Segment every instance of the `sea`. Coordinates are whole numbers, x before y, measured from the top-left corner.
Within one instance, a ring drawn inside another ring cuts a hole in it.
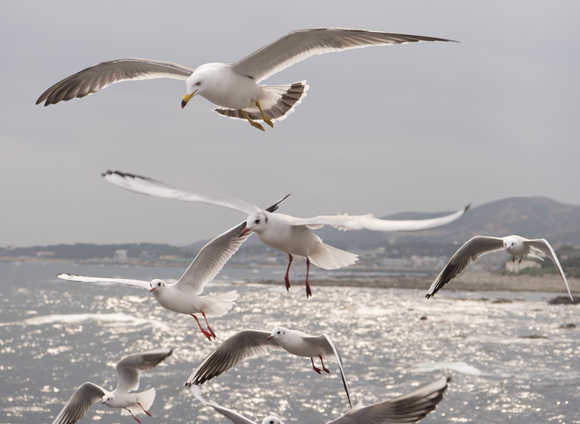
[[[423,290],[352,287],[321,287],[312,281],[313,297],[307,300],[302,282],[305,274],[291,274],[293,285],[289,293],[283,287],[283,269],[241,269],[227,266],[205,289],[206,293],[238,290],[239,300],[227,315],[209,320],[219,339],[211,344],[200,332],[193,318],[164,310],[147,291],[123,286],[60,281],[55,274],[65,272],[89,276],[177,280],[184,269],[171,267],[111,266],[60,264],[0,263],[0,423],[51,423],[77,387],[88,380],[112,391],[117,381],[115,364],[128,354],[161,347],[174,347],[174,354],[156,368],[142,373],[140,391],[154,386],[158,393],[150,410],[152,417],[138,415],[142,423],[230,423],[227,419],[195,399],[183,384],[197,364],[226,338],[243,329],[269,330],[281,326],[314,334],[328,333],[340,350],[354,403],[373,404],[397,397],[447,375],[453,378],[442,402],[421,423],[479,423],[483,424],[580,423],[580,309],[575,305],[548,305],[555,293],[455,291],[451,284],[428,301]],[[309,359],[275,351],[264,356],[248,359],[201,387],[205,398],[236,411],[259,424],[266,415],[276,415],[287,423],[327,423],[349,410],[336,363],[326,363],[332,373],[320,375],[314,372]],[[96,403],[79,423],[135,423],[131,416],[121,416],[119,411]],[[280,285],[258,284],[262,279],[279,279]]]

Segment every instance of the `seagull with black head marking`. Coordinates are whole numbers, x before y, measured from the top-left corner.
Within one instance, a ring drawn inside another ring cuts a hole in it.
[[[275,121],[285,119],[301,101],[309,87],[302,81],[291,84],[270,86],[258,84],[264,79],[314,55],[372,46],[403,44],[411,42],[430,41],[448,42],[453,40],[439,38],[346,28],[308,28],[293,31],[235,63],[206,63],[195,69],[173,63],[147,59],[125,58],[99,63],[68,77],[49,88],[38,99],[36,104],[42,103],[46,106],[75,98],[81,98],[98,91],[116,82],[160,78],[182,79],[186,81],[186,94],[181,103],[182,109],[196,94],[219,106],[215,111],[230,118],[247,120],[252,126],[263,131],[264,127],[257,121],[264,122],[272,127]]]
[[[250,231],[255,232],[263,243],[288,254],[289,262],[284,280],[286,288],[290,288],[289,272],[294,255],[305,257],[307,269],[305,283],[307,297],[313,296],[308,280],[310,263],[327,270],[331,270],[353,265],[358,259],[358,255],[335,248],[322,242],[321,238],[310,230],[329,225],[344,231],[365,229],[376,231],[416,231],[434,228],[447,224],[459,218],[469,209],[470,205],[453,213],[436,218],[419,220],[389,220],[377,218],[370,214],[364,215],[347,215],[319,216],[305,219],[283,214],[273,214],[245,201],[225,196],[195,192],[178,188],[150,178],[117,171],[107,171],[101,175],[109,182],[130,191],[151,196],[191,202],[200,202],[229,208],[248,214],[246,228],[240,233],[243,235]]]
[[[142,422],[135,416],[142,413],[152,416],[148,411],[154,401],[156,393],[154,388],[138,393],[130,393],[139,388],[139,381],[141,372],[155,367],[162,361],[172,354],[173,349],[158,349],[127,356],[116,365],[118,377],[118,383],[115,390],[109,391],[91,382],[84,383],[77,389],[54,420],[52,424],[72,424],[80,420],[93,405],[99,401],[108,407],[121,409],[121,415],[132,415],[136,422]]]
[[[211,282],[231,257],[248,238],[252,234],[245,231],[246,223],[242,223],[220,235],[205,245],[178,281],[171,285],[159,279],[155,279],[149,282],[140,280],[113,278],[90,277],[64,273],[58,274],[57,277],[64,280],[97,283],[108,283],[119,284],[149,290],[161,306],[167,309],[178,313],[190,315],[195,319],[203,335],[210,341],[217,337],[209,324],[206,316],[217,317],[225,315],[233,306],[238,296],[235,290],[224,293],[201,296],[205,285]],[[266,209],[271,214],[287,196]],[[203,328],[196,314],[201,314],[206,322],[207,331]]]

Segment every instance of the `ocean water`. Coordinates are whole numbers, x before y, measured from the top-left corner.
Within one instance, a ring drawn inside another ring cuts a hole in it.
[[[422,422],[456,423],[580,423],[580,310],[574,305],[548,305],[553,293],[465,292],[445,289],[429,301],[420,290],[317,287],[313,282],[313,297],[307,300],[299,277],[295,278],[290,294],[283,289],[282,270],[263,271],[226,268],[205,292],[236,290],[241,294],[235,306],[225,317],[209,319],[220,341],[237,331],[248,328],[270,330],[278,325],[315,334],[328,333],[340,349],[354,402],[374,403],[390,399],[449,374],[453,379],[441,405]],[[115,364],[127,354],[159,347],[175,347],[174,354],[160,366],[142,374],[140,390],[155,386],[158,395],[150,411],[153,417],[138,415],[143,423],[165,423],[230,422],[194,399],[183,384],[193,369],[218,344],[208,342],[199,331],[194,318],[164,310],[146,291],[127,287],[59,281],[54,275],[59,272],[108,277],[178,279],[183,270],[178,268],[9,264],[0,262],[0,423],[50,423],[78,386],[88,380],[111,390],[116,384]],[[287,422],[326,423],[349,410],[336,364],[328,363],[331,373],[320,376],[313,371],[309,359],[274,351],[264,357],[247,360],[202,387],[205,398],[240,412],[259,423],[265,415],[276,415]],[[135,423],[131,416],[121,416],[119,411],[95,404],[80,423]],[[281,285],[271,286],[256,284],[251,281],[275,276]],[[559,328],[572,323],[577,328]]]

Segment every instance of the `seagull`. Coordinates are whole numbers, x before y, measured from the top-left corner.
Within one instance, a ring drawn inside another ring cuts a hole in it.
[[[102,404],[112,408],[122,408],[121,415],[132,415],[137,422],[141,422],[135,415],[143,413],[152,416],[148,411],[154,401],[156,393],[154,388],[138,393],[129,393],[139,388],[139,380],[141,371],[149,370],[155,367],[166,358],[172,354],[173,349],[158,349],[130,355],[121,360],[116,366],[118,377],[118,383],[116,389],[111,392],[91,382],[84,383],[77,389],[54,420],[52,424],[70,424],[75,423],[83,417],[93,404],[100,400]]]
[[[469,209],[470,205],[454,213],[437,218],[420,220],[391,220],[379,219],[370,214],[358,216],[341,215],[329,216],[320,216],[304,219],[282,214],[273,214],[263,210],[248,202],[220,195],[200,193],[182,189],[145,177],[118,171],[107,171],[101,175],[109,182],[127,190],[151,196],[193,202],[200,202],[229,208],[248,214],[246,227],[240,235],[251,231],[255,232],[263,243],[288,254],[289,262],[285,277],[285,285],[288,291],[290,287],[289,272],[294,255],[305,257],[307,269],[305,284],[307,298],[312,295],[308,279],[310,263],[322,268],[330,270],[344,267],[354,264],[358,259],[358,255],[338,249],[323,243],[321,239],[310,230],[329,225],[344,231],[364,229],[378,231],[414,231],[430,229],[447,224],[459,218]]]
[[[222,343],[199,364],[187,380],[186,386],[201,385],[235,366],[240,361],[247,358],[263,355],[269,350],[285,350],[293,355],[311,358],[313,370],[319,374],[323,370],[327,373],[331,372],[324,364],[324,358],[337,362],[341,375],[344,388],[351,408],[352,404],[348,387],[342,365],[342,359],[333,341],[328,335],[312,336],[300,331],[278,327],[270,332],[255,330],[244,330],[235,334]],[[314,365],[314,358],[320,358],[322,370]]]
[[[430,298],[439,290],[464,270],[467,266],[481,257],[489,253],[504,250],[511,256],[514,263],[518,256],[520,263],[525,255],[527,255],[543,260],[537,253],[547,256],[552,260],[555,266],[566,285],[570,298],[573,299],[565,274],[553,249],[546,239],[529,239],[516,235],[509,235],[511,236],[501,237],[475,236],[465,243],[451,258],[447,264],[439,274],[430,287],[426,297]]]
[[[265,131],[257,121],[262,121],[273,127],[273,122],[285,119],[301,101],[309,87],[302,81],[291,84],[270,86],[257,84],[270,76],[314,55],[370,46],[401,44],[411,42],[430,41],[451,42],[447,39],[346,28],[308,28],[293,31],[235,63],[206,63],[195,69],[173,63],[147,59],[126,58],[98,63],[64,79],[46,90],[38,99],[36,105],[45,102],[44,106],[87,96],[117,82],[161,78],[186,80],[186,94],[181,103],[183,109],[196,94],[219,106],[215,111],[226,117],[247,120],[253,127]]]
[[[98,283],[110,283],[127,285],[133,287],[149,290],[161,306],[172,311],[183,314],[191,315],[196,321],[202,334],[209,340],[217,337],[207,321],[207,315],[217,317],[225,315],[233,306],[238,296],[236,290],[220,294],[205,296],[200,296],[205,285],[212,281],[225,264],[251,234],[245,231],[246,223],[244,222],[215,238],[206,245],[202,249],[184,273],[176,283],[169,284],[159,279],[155,279],[150,282],[130,279],[90,277],[63,273],[56,275],[61,279],[71,281]],[[280,202],[286,199],[287,196],[266,209],[270,213],[276,211]],[[201,314],[205,320],[207,331],[203,329],[196,314]]]
[[[436,409],[437,404],[441,401],[451,379],[450,377],[445,377],[402,396],[383,402],[364,407],[361,403],[342,416],[327,424],[378,424],[415,423],[424,418],[431,412]],[[203,404],[213,407],[216,411],[228,418],[235,424],[255,424],[254,422],[233,410],[225,408],[213,402],[209,402],[204,399],[199,386],[193,386],[190,391]],[[262,424],[285,424],[278,417],[268,416],[262,420]]]

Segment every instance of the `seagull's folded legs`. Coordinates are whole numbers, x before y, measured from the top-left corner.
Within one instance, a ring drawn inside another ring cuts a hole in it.
[[[203,329],[197,317],[193,314],[190,315],[193,317],[194,317],[199,326],[200,330],[205,337],[210,341],[212,341],[211,336],[212,338],[212,334],[207,331]]]
[[[143,409],[143,407],[138,401],[137,404],[144,412],[146,414],[150,417],[152,416],[147,410],[146,411],[144,407]]]
[[[288,254],[289,258],[289,262],[284,280],[285,280],[285,285],[287,289],[288,292],[290,287],[291,286],[289,278],[289,272],[291,264],[292,264],[293,258],[291,254]]]
[[[271,120],[265,116],[265,115],[258,100],[255,101],[256,105],[260,111],[260,112],[265,123],[272,127],[273,129],[273,124]]]
[[[311,359],[313,370],[319,374],[321,374],[321,369],[316,367],[314,364],[313,359],[313,357],[311,357]]]
[[[264,129],[261,124],[258,123],[250,119],[250,118],[243,109],[238,109],[238,111],[243,117],[247,119],[252,126],[264,131]]]
[[[308,279],[309,275],[310,261],[308,257],[306,260],[307,270],[305,282],[306,292],[307,298],[312,296],[312,293],[309,284]]]
[[[324,365],[323,359],[321,355],[319,355],[319,356],[321,362],[322,368],[326,373],[330,373],[329,369],[327,369]]]
[[[135,416],[131,411],[129,408],[126,408],[133,417],[138,423],[141,423],[141,421],[137,418]]]

